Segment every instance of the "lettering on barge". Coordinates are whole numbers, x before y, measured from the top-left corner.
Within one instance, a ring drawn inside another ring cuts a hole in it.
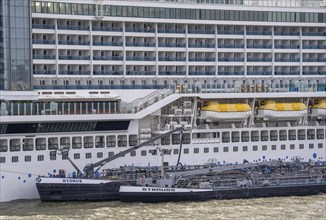
[[[142,188],[142,191],[151,192],[175,192],[175,189],[167,188]]]
[[[62,179],[63,183],[82,183],[82,180],[74,179]]]

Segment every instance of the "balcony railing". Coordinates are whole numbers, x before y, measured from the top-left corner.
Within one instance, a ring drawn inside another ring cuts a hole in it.
[[[215,34],[215,31],[213,30],[195,30],[189,29],[188,32],[190,34]]]
[[[220,71],[219,70],[218,75],[226,75],[224,76],[229,75],[244,75],[244,71]]]
[[[189,60],[191,62],[215,62],[215,57],[190,57]]]
[[[303,62],[326,62],[326,58],[303,58]]]
[[[59,40],[58,43],[62,45],[90,45],[90,41],[82,41],[66,40]]]
[[[202,75],[209,76],[215,75],[215,71],[191,71],[187,74],[193,76],[199,75],[197,76],[204,76]]]
[[[275,73],[273,74],[278,75],[300,75],[300,71],[275,71]]]
[[[159,43],[158,46],[161,47],[182,47],[182,48],[186,47],[186,44],[184,43]]]
[[[304,70],[303,75],[326,75],[326,71],[305,71]]]
[[[158,33],[185,33],[185,29],[158,29]]]
[[[272,62],[272,58],[247,58],[247,61],[250,62]]]
[[[326,36],[326,32],[302,32],[302,36]]]
[[[275,58],[275,62],[300,62],[300,58]]]
[[[88,26],[81,26],[65,25],[59,25],[56,27],[60,30],[78,30],[85,31],[89,31],[90,27]]]
[[[247,75],[272,75],[272,71],[249,71],[248,70]]]
[[[126,75],[156,75],[156,72],[154,71],[127,71]]]
[[[145,43],[139,42],[126,42],[126,46],[130,46],[143,47],[155,47],[156,43],[155,45],[155,42],[151,43],[147,43],[143,42]]]
[[[231,35],[243,35],[244,33],[244,31],[230,30],[218,30],[218,34]]]
[[[36,75],[55,75],[56,73],[56,71],[54,70],[33,70],[33,74]]]
[[[155,33],[155,29],[153,28],[127,28],[129,27],[125,28],[125,31],[128,32],[144,32],[151,33]]]
[[[127,57],[127,59],[125,60],[130,61],[155,61],[156,59],[156,57],[143,57],[139,56],[137,57]]]
[[[186,75],[186,71],[159,71],[159,75]]]
[[[59,75],[90,75],[90,71],[59,71]]]
[[[59,59],[62,60],[90,60],[90,56],[79,56],[63,55],[59,55]]]
[[[275,49],[300,49],[300,45],[275,45]]]
[[[272,48],[272,44],[247,44],[247,48],[252,48],[267,49],[271,49]]]
[[[54,44],[57,42],[54,40],[47,40],[37,39],[33,39],[32,42],[34,44]]]
[[[41,59],[48,60],[52,60],[56,59],[56,56],[54,55],[33,55],[33,59]]]
[[[123,28],[121,27],[101,27],[93,26],[92,29],[93,31],[97,31],[112,32],[122,32]]]
[[[244,48],[244,44],[220,44],[219,43],[218,48]]]
[[[303,47],[302,45],[303,49],[326,49],[326,45],[303,45]]]
[[[53,24],[32,24],[32,28],[35,29],[55,29],[55,25]]]
[[[93,42],[93,45],[96,46],[123,46],[123,42]]]
[[[201,43],[189,43],[189,47],[192,48],[215,48],[215,44],[209,44],[205,43],[207,44]]]
[[[123,75],[123,71],[93,71],[93,75]]]
[[[247,35],[272,35],[272,32],[270,31],[247,31]]]
[[[222,57],[218,58],[218,61],[223,62],[244,62],[244,58],[231,58],[225,57],[221,58]]]
[[[93,56],[93,60],[108,60],[117,61],[121,61],[123,60],[123,56]]]
[[[293,31],[276,31],[275,30],[274,35],[287,36],[299,36],[300,34],[300,32],[296,31],[291,32]]]
[[[159,61],[186,61],[186,57],[159,57]]]

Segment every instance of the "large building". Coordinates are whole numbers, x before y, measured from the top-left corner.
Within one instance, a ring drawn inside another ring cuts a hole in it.
[[[32,89],[32,61],[31,57],[32,53],[31,34],[32,31],[31,26],[31,1],[21,0],[1,0],[0,3],[0,90],[24,91]]]

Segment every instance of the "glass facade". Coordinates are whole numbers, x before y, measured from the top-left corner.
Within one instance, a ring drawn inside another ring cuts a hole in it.
[[[0,90],[23,91],[31,90],[32,87],[31,54],[31,1],[21,0],[1,0],[0,3],[0,58]]]
[[[252,11],[230,10],[193,9],[179,8],[146,7],[127,6],[107,5],[103,6],[103,9],[97,9],[95,4],[57,3],[59,2],[48,2],[32,1],[32,12],[35,13],[64,14],[76,15],[97,16],[96,12],[101,11],[103,16],[124,17],[158,18],[159,19],[179,19],[202,20],[218,20],[241,21],[250,21],[273,22],[294,22],[317,23],[326,23],[326,13],[300,12],[284,12],[270,11],[266,12],[262,11]]]

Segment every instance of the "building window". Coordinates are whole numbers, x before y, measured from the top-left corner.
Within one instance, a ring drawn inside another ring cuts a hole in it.
[[[262,145],[262,150],[265,151],[267,150],[267,145]]]
[[[286,149],[286,145],[282,144],[281,146],[281,150],[285,150]]]
[[[304,144],[299,144],[299,149],[304,149]]]
[[[272,145],[271,148],[272,150],[276,150],[276,145]]]
[[[218,147],[214,147],[213,149],[214,153],[218,153],[219,152],[219,148]]]
[[[318,143],[318,147],[319,149],[323,148],[323,143]]]
[[[146,156],[147,155],[147,151],[146,150],[142,150],[141,152],[141,156]]]
[[[187,148],[184,149],[184,154],[189,154],[189,149]]]
[[[98,152],[97,154],[97,158],[103,158],[103,153],[102,152]]]
[[[18,161],[18,156],[13,156],[12,159],[12,163],[17,163]]]
[[[174,149],[173,152],[175,154],[179,154],[179,149]]]
[[[242,149],[243,147],[243,151],[248,151],[248,146],[243,146]]]
[[[85,156],[86,159],[91,159],[92,156],[91,153],[86,153]]]
[[[199,148],[194,148],[194,153],[197,154],[199,153]]]
[[[134,157],[135,155],[136,157],[136,151],[131,151],[130,154],[130,156]]]
[[[25,156],[25,162],[31,162],[31,156]]]
[[[79,153],[75,153],[74,155],[74,159],[80,159],[80,154]]]
[[[233,152],[238,152],[238,147],[236,146],[233,147]]]
[[[290,144],[290,149],[293,150],[295,149],[295,144]]]
[[[37,161],[44,161],[44,155],[38,155],[37,157]]]
[[[312,144],[309,144],[309,149],[314,149],[314,144],[310,143]]]
[[[223,152],[228,152],[228,147],[223,147]]]
[[[5,163],[5,157],[0,157],[0,163]]]

